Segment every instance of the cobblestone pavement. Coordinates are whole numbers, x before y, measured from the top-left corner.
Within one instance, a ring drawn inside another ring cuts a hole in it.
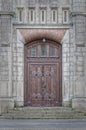
[[[86,130],[86,120],[82,119],[83,120],[74,120],[76,119],[72,120],[6,120],[2,119],[1,121],[0,119],[0,130],[6,130],[4,129],[9,130]]]

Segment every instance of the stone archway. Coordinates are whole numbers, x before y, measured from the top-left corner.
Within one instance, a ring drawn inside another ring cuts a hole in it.
[[[40,101],[35,99],[36,100],[31,99],[31,96],[30,95],[32,90],[28,90],[31,83],[30,84],[30,80],[29,82],[28,79],[30,75],[28,71],[28,64],[27,62],[31,62],[29,61],[25,61],[25,68],[27,68],[25,71],[26,71],[24,75],[25,82],[24,87],[25,88],[24,95],[25,95],[24,97],[24,101],[25,105],[40,106],[58,106],[62,104],[62,90],[61,92],[62,86],[62,81],[61,68],[62,70],[61,65],[62,67],[61,61],[62,57],[61,56],[61,44],[59,44],[61,41],[64,35],[66,30],[64,29],[29,29],[29,30],[27,29],[23,30],[25,29],[20,29],[20,31],[25,40],[25,57],[27,59],[28,52],[26,55],[26,52],[29,50],[27,49],[33,45],[31,44],[37,44],[34,42],[38,41],[42,41],[39,43],[42,44],[43,40],[46,40],[46,45],[47,43],[47,41],[51,43],[51,45],[55,45],[55,47],[60,46],[57,48],[60,48],[60,51],[58,51],[60,55],[59,54],[59,58],[57,58],[58,56],[56,55],[57,60],[56,58],[55,60],[55,57],[52,57],[53,61],[51,59],[51,62],[47,64],[50,64],[54,62],[55,62],[58,64],[58,61],[61,63],[59,64],[60,65],[56,65],[61,67],[57,67],[55,66],[55,63],[54,64],[53,66],[56,67],[54,71],[59,70],[61,71],[59,73],[58,71],[57,77],[54,77],[58,80],[59,80],[58,83],[57,82],[56,82],[56,88],[58,88],[58,92],[55,94],[57,95],[55,95],[57,99],[54,98],[54,101],[50,100],[51,99],[47,100],[46,98],[46,101],[42,100],[44,98],[43,94],[41,95],[40,95],[39,91],[37,95],[33,92],[33,95],[36,95],[32,97],[36,97],[35,98],[41,97],[41,100]],[[44,72],[47,67],[48,66],[44,64],[48,61],[47,58],[44,58],[44,62],[39,65],[38,66],[38,67],[35,65],[33,68],[36,67],[36,70],[35,71],[39,68],[42,72],[42,66],[44,66]],[[44,94],[48,96],[45,96],[48,98],[55,97],[53,96],[49,96],[48,97],[49,93]],[[39,61],[40,61],[40,59],[36,59]],[[36,65],[38,63],[35,62]],[[28,60],[30,58],[29,56]],[[33,81],[35,79],[34,77]],[[42,79],[43,78],[39,79],[42,80]],[[40,96],[37,96],[38,94]],[[52,67],[50,68],[53,69]],[[53,90],[56,91],[57,91],[57,90]],[[29,83],[29,87],[28,85]],[[59,84],[58,86],[57,84],[58,84]],[[30,101],[29,99],[30,97]],[[43,60],[43,57],[42,58]],[[59,76],[59,79],[58,78]]]
[[[66,42],[65,38],[69,36],[68,35],[66,36],[67,33],[66,29],[45,29],[47,28],[43,29],[29,29],[19,28],[17,32],[19,32],[19,34],[17,34],[17,44],[15,45],[19,46],[20,49],[17,50],[17,56],[18,62],[17,62],[19,66],[17,67],[19,68],[17,72],[16,72],[18,76],[17,75],[17,79],[20,79],[16,82],[17,84],[16,89],[13,89],[16,91],[14,91],[16,95],[17,99],[16,101],[19,106],[22,104],[24,104],[25,99],[24,97],[25,93],[24,92],[25,84],[25,80],[22,79],[25,79],[24,68],[23,70],[24,62],[24,51],[23,51],[25,46],[31,47],[32,44],[35,45],[34,42],[42,40],[41,41],[49,40],[48,41],[52,42],[51,45],[55,45],[55,46],[59,44],[59,46],[61,42],[62,44],[62,56],[63,58],[63,54],[65,50],[64,48],[66,43],[67,44],[69,43],[67,42]],[[63,77],[61,84],[62,84],[62,101],[63,103],[66,99],[69,100],[67,95],[70,93],[66,93],[66,96],[65,93],[66,89],[64,89],[65,86],[64,85],[65,81],[63,76],[66,74],[64,70],[65,69],[65,65],[69,63],[67,61],[67,63],[62,59],[63,64],[62,67],[62,73],[61,78]],[[69,50],[67,49],[66,58]],[[67,87],[67,91],[69,89],[68,85]],[[20,55],[22,59],[21,60],[20,62]],[[20,67],[20,63],[21,61],[21,65]],[[14,84],[12,85],[15,85],[15,83],[13,82]],[[21,70],[20,68],[21,66]],[[20,76],[22,77],[19,77]]]

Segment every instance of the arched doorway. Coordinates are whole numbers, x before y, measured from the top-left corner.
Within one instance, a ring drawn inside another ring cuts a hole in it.
[[[24,75],[25,86],[24,97],[25,105],[32,106],[60,106],[61,104],[62,94],[61,85],[62,79],[61,75],[62,63],[61,52],[62,54],[61,46],[62,45],[58,43],[50,40],[45,39],[41,39],[41,40],[34,41],[25,45],[25,77]]]

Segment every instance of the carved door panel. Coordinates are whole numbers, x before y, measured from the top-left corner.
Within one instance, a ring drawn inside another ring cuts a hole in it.
[[[29,70],[30,75],[29,79],[30,93],[30,102],[32,106],[54,106],[58,104],[59,102],[59,98],[58,94],[60,93],[58,93],[59,89],[59,80],[56,80],[60,77],[58,77],[58,73],[57,70],[59,70],[58,66],[59,68],[58,64],[43,64],[45,65],[37,64],[31,64],[30,63],[29,68],[30,72]]]

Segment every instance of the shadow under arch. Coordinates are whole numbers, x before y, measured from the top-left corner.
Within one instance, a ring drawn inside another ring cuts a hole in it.
[[[37,40],[44,39],[49,39],[47,40],[53,41],[60,44],[65,34],[66,30],[67,29],[51,29],[53,28],[49,29],[45,28],[46,29],[42,29],[38,28],[40,29],[20,29],[20,33],[21,33],[25,41],[25,45]]]

